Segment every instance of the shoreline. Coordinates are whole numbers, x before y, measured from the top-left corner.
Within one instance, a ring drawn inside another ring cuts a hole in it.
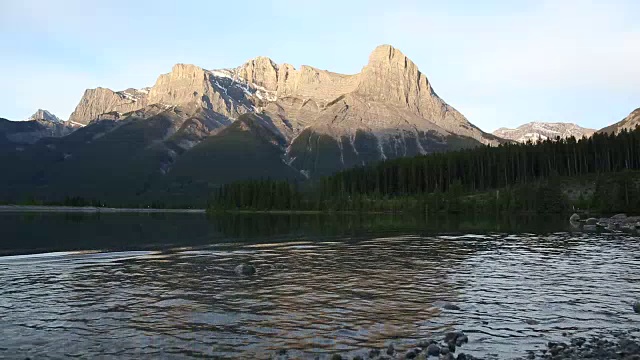
[[[119,208],[97,207],[82,207],[60,206],[48,206],[14,205],[0,205],[0,213],[21,212],[39,212],[62,213],[179,213],[202,214],[206,213],[206,209],[168,209],[146,208]]]

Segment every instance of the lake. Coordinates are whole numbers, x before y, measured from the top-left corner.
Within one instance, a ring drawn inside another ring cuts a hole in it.
[[[285,348],[289,358],[327,358],[334,353],[364,355],[367,349],[387,347],[392,342],[400,352],[420,340],[455,330],[463,330],[471,340],[460,351],[485,358],[524,358],[528,349],[542,349],[547,342],[577,335],[588,336],[606,330],[637,330],[640,316],[632,311],[631,304],[640,299],[640,241],[636,234],[572,232],[565,218],[516,218],[418,217],[403,215],[231,215],[211,217],[195,214],[24,214],[0,213],[0,344],[0,358],[34,359],[83,358],[266,358]],[[256,276],[244,277],[234,274],[235,265],[251,262],[257,269]],[[444,310],[445,303],[457,304],[461,310]]]

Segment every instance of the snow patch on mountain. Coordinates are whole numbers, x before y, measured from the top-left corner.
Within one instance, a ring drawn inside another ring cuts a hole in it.
[[[530,141],[535,142],[547,140],[554,140],[558,138],[564,139],[572,137],[579,139],[583,137],[589,137],[596,131],[593,129],[584,128],[572,123],[557,123],[535,122],[531,122],[514,129],[505,128],[501,128],[493,132],[493,135],[506,139],[518,142],[525,143]]]

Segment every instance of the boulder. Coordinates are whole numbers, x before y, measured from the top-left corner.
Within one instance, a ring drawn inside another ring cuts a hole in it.
[[[580,215],[579,215],[575,213],[573,214],[572,214],[569,220],[572,222],[576,222],[580,220]]]
[[[456,340],[456,345],[458,346],[462,346],[460,345],[465,344],[469,341],[467,336],[463,334],[459,336],[458,336]]]
[[[413,350],[409,350],[405,355],[405,359],[412,359],[416,358],[419,353],[419,351],[415,349],[411,349]]]
[[[249,264],[241,264],[237,266],[236,266],[234,270],[234,271],[237,275],[244,276],[248,276],[253,275],[256,273],[256,269],[253,265]]]
[[[435,344],[432,344],[428,346],[426,350],[428,356],[439,356],[441,351],[440,347],[439,346]]]
[[[594,218],[588,218],[585,222],[586,225],[596,225],[598,223],[598,219]]]
[[[634,312],[640,314],[640,302],[635,302],[633,306]]]
[[[393,355],[395,353],[395,349],[393,344],[390,344],[387,349],[386,353],[389,355]]]
[[[611,217],[611,220],[625,220],[627,217],[627,215],[623,213],[619,213],[621,214],[617,214]]]

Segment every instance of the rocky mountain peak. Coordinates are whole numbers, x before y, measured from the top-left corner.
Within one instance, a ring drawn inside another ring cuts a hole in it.
[[[389,45],[383,45],[377,47],[370,55],[369,62],[363,69],[360,75],[361,79],[357,90],[359,94],[380,102],[389,102],[407,107],[416,112],[420,113],[424,107],[429,107],[436,104],[430,104],[432,90],[425,76],[419,71],[417,66],[400,51]]]
[[[396,64],[406,64],[407,62],[415,65],[399,50],[390,45],[385,44],[377,47],[372,51],[369,57],[369,61],[368,66],[373,66],[377,64],[387,65]]]
[[[42,109],[38,109],[34,114],[30,116],[27,120],[42,120],[57,123],[62,123],[63,121],[59,118],[47,110]]]
[[[198,66],[192,64],[188,64],[178,63],[173,66],[171,72],[163,76],[175,79],[192,78],[196,78],[202,76],[204,76],[205,70]]]
[[[288,139],[294,139],[305,128],[313,127],[319,132],[332,134],[354,134],[358,129],[379,134],[395,134],[402,128],[417,133],[431,131],[447,136],[453,134],[472,138],[484,143],[497,143],[497,139],[484,133],[468,122],[466,118],[436,95],[427,79],[401,51],[389,45],[382,45],[373,50],[361,73],[350,75],[336,73],[306,65],[296,68],[287,64],[278,65],[268,57],[256,57],[235,68],[208,70],[189,64],[176,64],[169,73],[160,75],[152,89],[132,89],[116,92],[106,89],[88,90],[72,116],[78,122],[86,123],[99,118],[100,114],[115,112],[125,114],[153,104],[168,106],[190,104],[211,110],[221,118],[233,121],[243,114],[253,112],[269,116],[282,134]]]
[[[237,69],[237,75],[240,79],[264,88],[271,91],[276,91],[278,84],[278,65],[269,58],[267,57],[257,57],[251,60],[250,60]]]

